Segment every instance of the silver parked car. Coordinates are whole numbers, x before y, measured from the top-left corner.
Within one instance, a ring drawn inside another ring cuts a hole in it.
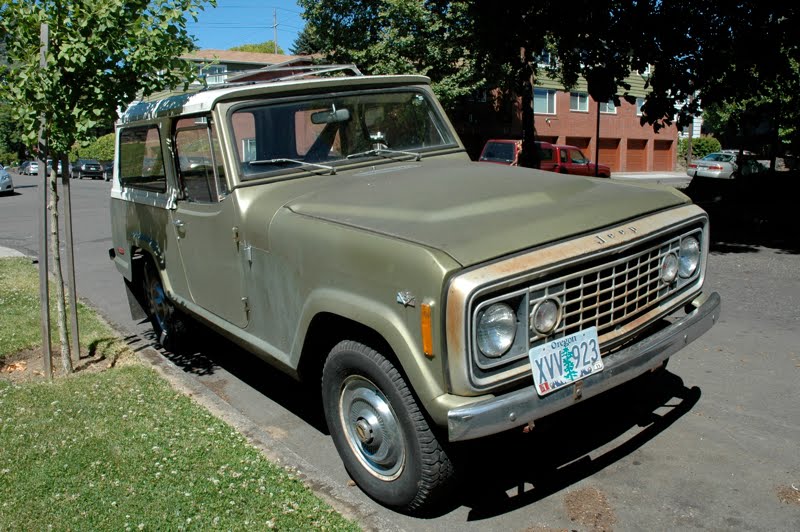
[[[9,173],[4,169],[0,166],[0,195],[11,194],[14,190],[14,185],[11,177]]]
[[[731,150],[722,150],[724,151],[711,153],[700,159],[692,161],[688,166],[687,174],[692,177],[723,179],[734,179],[741,176],[745,177],[763,172],[767,169],[753,158],[748,152],[740,159]]]

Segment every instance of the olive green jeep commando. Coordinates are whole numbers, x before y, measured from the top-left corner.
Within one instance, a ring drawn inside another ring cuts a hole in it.
[[[720,315],[720,297],[702,292],[710,238],[707,215],[674,189],[619,184],[606,180],[471,162],[424,76],[290,77],[270,82],[226,87],[130,106],[117,124],[117,152],[111,200],[114,248],[109,251],[130,292],[141,301],[162,346],[174,350],[182,345],[186,319],[207,325],[290,375],[318,383],[331,436],[349,474],[367,494],[389,507],[412,512],[435,499],[454,472],[447,453],[450,443],[531,426],[536,420],[663,366],[669,357],[710,328]]]

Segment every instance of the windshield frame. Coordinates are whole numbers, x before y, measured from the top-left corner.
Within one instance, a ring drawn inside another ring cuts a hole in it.
[[[425,99],[432,123],[439,131],[445,143],[435,146],[415,148],[407,150],[379,150],[374,154],[350,159],[345,154],[341,159],[324,161],[323,164],[333,167],[337,171],[347,168],[355,168],[380,165],[406,161],[412,158],[412,154],[403,152],[417,152],[423,157],[448,154],[464,151],[457,134],[432,92],[426,87],[415,85],[402,85],[352,90],[342,90],[289,95],[285,94],[273,97],[269,93],[262,96],[251,96],[240,101],[225,102],[220,114],[224,119],[230,163],[234,170],[239,183],[248,184],[254,181],[269,180],[277,180],[314,175],[331,174],[314,168],[316,162],[289,168],[271,168],[258,172],[246,174],[241,168],[242,161],[237,144],[237,136],[233,122],[234,114],[248,108],[261,108],[320,100],[335,100],[341,98],[405,93],[418,94]]]

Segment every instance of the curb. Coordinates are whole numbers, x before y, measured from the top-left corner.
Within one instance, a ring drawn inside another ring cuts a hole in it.
[[[6,247],[0,246],[0,258],[21,257],[27,256],[16,250]]]

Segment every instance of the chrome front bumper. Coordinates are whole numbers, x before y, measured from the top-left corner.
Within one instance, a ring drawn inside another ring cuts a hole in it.
[[[680,320],[632,345],[604,357],[604,371],[588,377],[571,386],[560,389],[543,397],[539,396],[532,385],[510,393],[466,406],[450,410],[448,414],[448,432],[450,441],[468,440],[501,432],[518,426],[522,426],[615,387],[659,366],[671,356],[710,329],[719,318],[721,306],[721,299],[718,293],[714,292]]]

